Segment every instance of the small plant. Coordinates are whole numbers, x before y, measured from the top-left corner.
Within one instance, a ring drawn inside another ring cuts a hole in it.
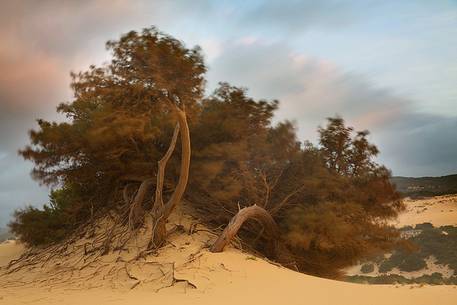
[[[365,273],[370,273],[374,271],[374,264],[370,263],[369,263],[362,265],[361,270],[362,273],[367,274]]]

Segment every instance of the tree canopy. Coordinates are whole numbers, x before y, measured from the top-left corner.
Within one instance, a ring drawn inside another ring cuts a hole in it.
[[[11,225],[12,230],[25,242],[32,246],[53,243],[65,238],[88,220],[109,212],[124,213],[128,209],[125,198],[133,198],[145,181],[157,188],[158,162],[170,149],[170,140],[182,142],[183,138],[177,140],[176,121],[170,103],[184,111],[189,123],[192,154],[188,186],[184,195],[189,212],[212,228],[224,226],[241,208],[256,205],[267,211],[278,225],[284,253],[300,271],[334,277],[340,269],[362,258],[393,247],[398,239],[398,233],[384,221],[397,215],[403,207],[400,197],[389,180],[390,174],[386,168],[373,162],[379,150],[368,139],[368,131],[355,132],[339,117],[329,118],[327,126],[318,128],[319,146],[298,140],[293,122],[285,121],[273,124],[272,119],[279,105],[278,101],[256,100],[248,96],[247,90],[221,82],[212,94],[204,96],[206,68],[199,48],[188,49],[179,41],[150,27],[140,32],[129,32],[116,41],[107,42],[107,48],[113,53],[111,62],[100,67],[92,66],[86,71],[72,74],[73,101],[58,106],[57,110],[67,116],[67,121],[58,123],[38,120],[39,128],[30,132],[31,144],[19,152],[23,157],[34,162],[33,176],[41,183],[53,186],[49,204],[42,209],[28,208],[17,211]],[[171,154],[163,181],[165,199],[172,197],[171,191],[182,175],[183,146],[177,145],[175,154]],[[267,252],[269,237],[261,234],[265,228],[254,222],[247,222],[238,234],[250,248],[263,253]],[[139,200],[145,211],[153,208],[148,202],[154,193],[149,189]]]

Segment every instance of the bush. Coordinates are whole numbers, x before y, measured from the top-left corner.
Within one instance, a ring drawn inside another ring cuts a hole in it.
[[[363,264],[361,268],[361,272],[365,274],[368,273],[370,273],[374,271],[374,264],[370,263],[366,263],[368,264]]]
[[[434,228],[432,224],[427,222],[428,223],[417,224],[415,225],[415,229],[420,230],[425,230],[432,229]]]
[[[15,211],[14,220],[9,225],[12,232],[27,244],[32,246],[45,245],[57,242],[63,239],[71,233],[75,225],[75,212],[78,213],[78,205],[73,201],[77,198],[74,189],[67,188],[63,189],[51,191],[49,204],[44,205],[43,209],[38,209],[31,206]]]
[[[457,282],[457,277],[452,277],[448,279],[443,278],[440,273],[434,273],[430,275],[424,275],[416,278],[408,279],[403,276],[399,275],[383,275],[374,277],[368,276],[359,275],[355,276],[350,276],[346,277],[347,281],[355,283],[368,284],[389,284],[387,285],[396,284],[400,284],[404,285],[417,284],[442,285],[455,285]]]
[[[388,259],[389,260],[385,260],[380,264],[379,268],[379,272],[381,273],[385,273],[390,271],[394,268],[396,267],[395,263],[392,261]]]
[[[426,263],[424,259],[422,258],[420,254],[414,253],[413,254],[407,255],[403,260],[398,266],[401,271],[411,272],[420,270],[426,267]]]
[[[437,285],[445,283],[441,273],[438,273],[436,272],[430,275],[423,275],[417,278],[415,278],[415,281],[416,283],[427,284]]]

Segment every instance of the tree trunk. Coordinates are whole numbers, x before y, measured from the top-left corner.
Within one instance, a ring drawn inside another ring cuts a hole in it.
[[[219,237],[209,250],[212,252],[222,252],[226,245],[231,242],[231,241],[240,229],[244,222],[250,219],[254,219],[258,221],[264,226],[265,232],[270,238],[273,246],[271,250],[272,254],[276,256],[276,251],[277,243],[279,239],[279,231],[276,223],[268,211],[257,205],[252,206],[243,208],[232,218],[227,226]]]
[[[172,212],[176,206],[181,200],[187,185],[189,176],[190,161],[191,155],[190,133],[185,112],[177,108],[175,109],[179,124],[181,139],[181,162],[180,175],[179,180],[173,193],[168,201],[165,206],[165,212],[164,210],[165,219],[167,219]]]
[[[169,148],[164,156],[158,163],[159,168],[157,178],[157,186],[154,204],[152,211],[153,220],[152,236],[150,246],[156,248],[162,246],[167,236],[166,227],[166,221],[176,206],[181,200],[187,185],[189,174],[191,150],[189,129],[185,111],[179,109],[176,105],[172,104],[171,106],[173,111],[176,115],[178,120],[178,124],[173,135]],[[165,205],[163,202],[162,195],[162,191],[166,165],[175,147],[178,131],[179,131],[181,142],[181,164],[179,180],[173,193]]]
[[[132,228],[136,228],[142,224],[143,222],[145,212],[142,205],[146,194],[151,185],[152,185],[153,181],[152,179],[145,179],[141,184],[137,192],[131,205],[129,217],[129,226]]]

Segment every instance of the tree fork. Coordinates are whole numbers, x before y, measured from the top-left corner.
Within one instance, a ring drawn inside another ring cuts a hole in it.
[[[157,187],[156,192],[155,199],[152,210],[153,224],[151,241],[149,247],[160,247],[164,242],[167,236],[166,227],[166,221],[176,206],[181,200],[187,185],[189,174],[191,150],[190,141],[190,134],[185,111],[180,109],[175,104],[170,102],[171,109],[176,115],[178,121],[169,148],[163,158],[158,163]],[[163,184],[165,173],[165,167],[174,150],[177,139],[178,131],[181,136],[181,166],[179,179],[174,191],[169,200],[164,205],[162,196]]]

